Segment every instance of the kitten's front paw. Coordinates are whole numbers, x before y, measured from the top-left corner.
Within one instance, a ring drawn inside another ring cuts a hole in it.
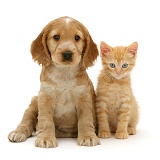
[[[78,136],[78,145],[83,146],[93,146],[100,145],[100,141],[98,137],[95,135],[93,136]]]
[[[135,135],[136,133],[136,128],[134,127],[128,127],[128,134],[131,135]]]
[[[16,131],[12,131],[8,136],[9,141],[14,142],[21,142],[25,141],[27,137],[25,133],[21,132],[19,132],[15,130]]]
[[[119,131],[121,132],[116,132],[115,137],[118,139],[127,139],[128,137],[128,132],[126,131]]]
[[[110,131],[102,131],[98,132],[98,137],[101,138],[110,138],[111,136],[111,135]]]
[[[54,148],[58,146],[58,144],[56,138],[53,136],[47,136],[49,137],[46,136],[44,137],[37,137],[36,142],[35,140],[35,145],[36,147],[45,148]]]

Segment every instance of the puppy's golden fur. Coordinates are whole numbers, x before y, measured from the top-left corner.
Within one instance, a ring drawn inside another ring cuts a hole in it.
[[[86,72],[86,68],[92,66],[98,55],[97,47],[85,26],[76,20],[69,17],[61,17],[47,24],[37,38],[32,42],[31,51],[33,59],[42,65],[42,69],[40,78],[41,84],[38,96],[33,97],[28,109],[25,112],[22,121],[15,130],[10,133],[8,137],[11,142],[18,142],[25,141],[27,137],[31,136],[34,130],[37,130],[38,134],[35,142],[35,146],[44,148],[57,147],[57,142],[56,137],[78,137],[78,144],[85,146],[94,146],[100,144],[99,140],[95,133],[96,122],[95,105],[95,95],[93,86]]]

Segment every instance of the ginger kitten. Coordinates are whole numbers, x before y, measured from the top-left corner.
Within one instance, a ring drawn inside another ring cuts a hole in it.
[[[138,42],[135,42],[130,45],[126,47],[119,46],[115,47],[111,47],[104,42],[101,42],[100,47],[102,64],[103,68],[100,74],[98,79],[98,83],[96,92],[97,96],[96,100],[96,104],[98,123],[98,136],[101,138],[107,138],[111,136],[111,132],[116,132],[115,137],[119,139],[124,139],[128,138],[128,135],[132,135],[136,134],[136,126],[138,122],[139,115],[138,110],[138,106],[134,96],[133,95],[131,87],[130,73],[135,65],[138,46]]]

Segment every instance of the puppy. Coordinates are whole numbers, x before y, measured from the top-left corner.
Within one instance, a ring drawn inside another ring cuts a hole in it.
[[[94,146],[100,144],[100,142],[95,132],[96,125],[95,96],[93,85],[86,72],[86,68],[92,66],[98,55],[98,50],[89,33],[85,26],[81,23],[74,19],[69,17],[62,17],[52,21],[46,25],[42,31],[35,40],[31,43],[31,52],[33,60],[42,65],[42,69],[40,77],[41,87],[38,96],[33,97],[28,108],[25,112],[21,122],[16,129],[9,134],[8,139],[12,142],[20,142],[25,141],[28,137],[32,135],[33,131],[37,131],[38,134],[35,142],[35,146],[45,148],[57,147],[58,145],[56,137],[78,137],[78,145],[87,146]]]

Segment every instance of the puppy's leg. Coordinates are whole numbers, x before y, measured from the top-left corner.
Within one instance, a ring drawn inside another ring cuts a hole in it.
[[[54,104],[51,96],[45,95],[45,93],[41,92],[39,95],[38,104],[39,106],[38,111],[38,126],[37,131],[38,129],[38,134],[37,138],[35,142],[35,145],[36,147],[47,148],[57,147],[58,146],[57,141],[55,135],[55,126],[53,120]]]
[[[85,93],[79,98],[77,106],[78,124],[78,145],[87,146],[94,146],[100,144],[99,138],[96,136],[95,132],[95,128],[93,122],[93,106],[91,96],[87,93]]]
[[[29,106],[28,110],[27,108],[26,110],[23,117],[21,122],[15,130],[11,132],[8,136],[8,139],[12,142],[21,142],[27,140],[25,139],[32,135],[33,131],[37,130],[36,129],[37,120],[38,112],[38,103],[37,101],[38,97],[36,96],[32,98],[31,103]]]

